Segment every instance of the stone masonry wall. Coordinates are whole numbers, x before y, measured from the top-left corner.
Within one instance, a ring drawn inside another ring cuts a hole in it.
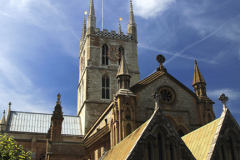
[[[190,131],[194,130],[198,127],[194,126],[194,125],[198,124],[197,101],[195,97],[194,97],[173,81],[166,76],[162,76],[140,91],[138,91],[137,96],[137,120],[141,122],[141,123],[146,121],[153,112],[155,105],[154,99],[150,96],[155,92],[158,91],[161,87],[165,86],[169,86],[170,88],[174,90],[175,94],[176,95],[175,100],[172,104],[168,104],[160,102],[160,106],[163,110],[166,115],[170,115],[174,118],[177,123],[185,125],[189,130]]]

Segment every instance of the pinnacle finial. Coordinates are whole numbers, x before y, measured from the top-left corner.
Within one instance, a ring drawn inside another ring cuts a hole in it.
[[[133,10],[132,0],[130,0],[130,9],[129,22],[130,25],[135,25],[135,22]]]
[[[159,54],[156,58],[156,60],[160,63],[160,67],[156,69],[158,70],[156,71],[162,71],[166,72],[166,69],[163,65],[163,64],[165,61],[165,57],[163,55]]]
[[[4,116],[5,114],[5,109],[3,112]]]
[[[57,96],[57,100],[58,100],[56,104],[61,104],[60,99],[61,97],[60,92]]]
[[[86,20],[85,16],[87,13],[87,11],[84,12],[84,17],[82,31],[81,40],[83,40],[85,36],[86,32]]]
[[[192,86],[194,86],[196,84],[201,83],[206,85],[206,83],[198,67],[197,62],[195,59],[194,73]]]
[[[226,94],[222,93],[219,97],[218,100],[220,100],[223,104],[223,109],[225,110],[227,108],[226,103],[228,101],[228,97],[224,95]]]
[[[90,0],[90,4],[89,13],[89,17],[93,16],[94,18],[95,16],[95,12],[94,5],[94,1],[92,0]]]
[[[12,103],[10,101],[9,104],[9,109],[11,107]]]
[[[121,34],[122,30],[121,32],[121,22],[122,18],[119,18],[119,25],[118,34]]]

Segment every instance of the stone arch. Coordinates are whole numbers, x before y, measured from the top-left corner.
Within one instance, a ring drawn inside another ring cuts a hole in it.
[[[224,137],[223,137],[219,140],[217,149],[219,153],[219,155],[221,160],[226,160],[230,159],[229,156],[229,149],[228,148],[230,147],[228,142],[227,141]]]
[[[167,113],[166,117],[171,124],[176,130],[177,127],[177,123],[174,117],[168,114]]]
[[[185,125],[181,124],[179,125],[178,126],[177,131],[179,134],[180,130],[183,134],[182,137],[183,136],[189,133],[189,130],[188,129]],[[180,134],[178,135],[182,136]]]

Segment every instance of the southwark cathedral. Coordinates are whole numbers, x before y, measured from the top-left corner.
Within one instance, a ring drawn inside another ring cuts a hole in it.
[[[222,117],[216,117],[213,110],[214,102],[206,95],[206,82],[201,73],[197,61],[193,62],[193,79],[192,88],[188,88],[167,71],[164,65],[165,59],[164,55],[157,55],[155,60],[159,62],[155,72],[142,80],[140,78],[137,47],[138,43],[137,32],[137,25],[135,21],[132,1],[130,0],[128,31],[125,35],[121,30],[120,23],[118,31],[99,30],[96,26],[96,18],[93,0],[90,0],[89,14],[83,21],[82,33],[80,41],[79,62],[79,80],[77,86],[77,112],[76,116],[63,115],[61,104],[61,94],[57,95],[56,106],[48,106],[53,108],[53,114],[34,113],[14,111],[14,107],[10,102],[8,110],[1,119],[0,126],[1,135],[5,133],[13,136],[16,141],[23,146],[25,151],[31,151],[31,160],[196,160],[240,160],[240,129],[239,125],[232,115],[226,104],[228,100],[227,95],[219,93],[219,99],[223,104]]]

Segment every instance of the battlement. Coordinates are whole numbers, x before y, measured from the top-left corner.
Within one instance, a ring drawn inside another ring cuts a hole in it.
[[[119,34],[112,30],[111,32],[107,32],[109,31],[105,29],[102,30],[104,31],[100,31],[100,30],[99,28],[95,28],[95,35],[100,36],[108,37],[113,38],[127,40],[131,40],[132,38],[132,34],[128,33],[126,34],[128,35],[124,35],[122,31],[120,34]]]

